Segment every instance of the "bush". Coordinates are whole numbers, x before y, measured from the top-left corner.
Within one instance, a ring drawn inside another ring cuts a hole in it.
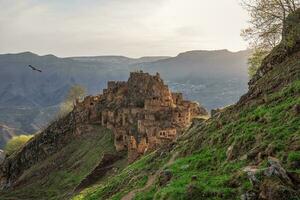
[[[8,142],[5,147],[5,151],[7,155],[10,155],[19,150],[25,143],[33,137],[33,135],[19,135],[21,136],[16,136],[14,137],[10,140]]]

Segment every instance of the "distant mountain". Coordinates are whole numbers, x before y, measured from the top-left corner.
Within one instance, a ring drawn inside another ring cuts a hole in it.
[[[164,59],[170,58],[171,57],[163,56],[153,56],[137,58],[130,58],[123,56],[87,56],[85,57],[69,57],[70,59],[78,61],[87,62],[93,62],[103,64],[110,64],[108,65],[115,64],[119,64],[125,66],[131,65],[132,64],[136,64],[149,62],[153,62]]]
[[[182,53],[175,57],[169,58],[148,63],[140,64],[144,70],[153,73],[160,72],[163,78],[169,81],[168,84],[174,90],[182,91],[187,98],[199,101],[208,109],[225,106],[233,103],[237,101],[240,95],[246,92],[248,79],[247,68],[247,59],[251,52],[250,50],[235,52],[231,52],[227,50],[217,50],[215,51],[190,51]]]
[[[234,77],[240,77],[247,78],[247,68],[246,64],[250,51],[248,50],[236,52],[231,52],[227,50],[217,50],[215,51],[190,51],[182,53],[175,57],[167,58],[169,59],[160,60],[148,63],[143,63],[143,69],[148,71],[153,72],[159,71],[164,77],[170,80],[186,80],[186,78],[191,79],[195,82],[201,82],[200,78],[209,79],[207,78]]]
[[[70,87],[75,84],[80,84],[87,88],[89,94],[95,94],[100,92],[106,85],[107,81],[112,80],[127,80],[130,71],[138,70],[142,70],[154,73],[159,72],[173,91],[183,91],[184,95],[189,99],[199,101],[208,109],[223,106],[234,103],[238,98],[242,94],[246,91],[248,78],[247,76],[246,63],[249,51],[243,51],[235,53],[224,50],[217,51],[191,51],[182,53],[175,57],[166,57],[162,56],[152,57],[130,58],[122,56],[104,56],[76,57],[60,58],[53,55],[48,55],[40,56],[30,52],[26,52],[15,54],[6,54],[0,55],[0,123],[5,124],[10,127],[19,129],[29,134],[34,133],[49,122],[53,117],[59,105],[63,100]],[[42,70],[42,73],[31,70],[28,66],[29,64]]]

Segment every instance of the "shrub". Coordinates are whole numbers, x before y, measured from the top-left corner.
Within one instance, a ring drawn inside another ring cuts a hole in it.
[[[5,147],[5,151],[7,155],[10,155],[19,150],[27,141],[33,137],[33,135],[19,135],[21,136],[16,136],[14,137],[10,140],[8,142]]]

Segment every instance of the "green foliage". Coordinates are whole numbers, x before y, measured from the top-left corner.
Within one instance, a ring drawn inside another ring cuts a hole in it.
[[[266,50],[270,50],[280,43],[280,39],[281,41],[282,32],[285,26],[286,19],[290,13],[295,13],[300,6],[299,0],[267,0],[242,0],[242,6],[248,11],[250,18],[249,22],[250,26],[242,31],[242,35],[246,41],[248,41],[252,47],[256,48],[258,47],[262,48]]]
[[[290,152],[288,156],[288,160],[289,162],[300,161],[300,151],[292,151],[294,152]]]
[[[268,55],[269,51],[265,50],[261,48],[256,48],[252,54],[249,58],[248,61],[248,73],[250,78],[252,78],[256,73],[258,69],[261,65],[263,59]]]
[[[297,9],[300,8],[300,0],[267,0],[269,1],[261,0],[242,0],[242,6],[248,11],[250,18],[249,22],[250,26],[243,30],[241,34],[245,40],[249,42],[250,47],[254,49],[254,52],[248,60],[248,73],[251,78],[255,74],[257,70],[260,66],[262,61],[271,50],[279,44],[282,38],[283,32],[287,32],[286,31],[287,26],[291,27],[289,23],[291,23],[293,15],[297,13]],[[288,33],[288,35],[284,35],[283,40],[285,41],[286,45],[291,46],[295,45],[295,38],[299,38],[299,27],[297,24],[298,23],[297,16],[295,16],[296,20],[294,20],[296,24],[292,24],[293,30]]]
[[[13,153],[18,151],[23,145],[33,137],[33,135],[18,135],[20,136],[16,136],[12,138],[12,139],[8,141],[5,147],[5,151],[7,155],[9,155],[13,154]]]
[[[70,88],[68,93],[64,101],[60,105],[60,109],[57,117],[60,118],[66,115],[70,112],[71,112],[74,106],[75,100],[78,99],[82,99],[86,94],[86,88],[80,85],[75,85]]]
[[[71,102],[77,99],[78,98],[83,98],[86,94],[86,88],[82,87],[84,86],[78,85],[73,85],[69,90],[69,91],[66,97],[65,101],[70,102]]]

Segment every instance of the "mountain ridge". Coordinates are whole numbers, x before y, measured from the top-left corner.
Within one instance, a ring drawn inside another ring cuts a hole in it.
[[[211,67],[205,62],[206,58],[200,59],[185,59],[179,62],[177,57],[168,58],[162,57],[144,57],[123,62],[124,59],[129,59],[131,58],[122,57],[121,61],[111,61],[109,57],[104,63],[105,58],[101,61],[90,61],[86,60],[78,61],[71,58],[62,58],[51,55],[44,55],[40,56],[31,52],[25,52],[17,54],[4,54],[0,55],[0,67],[1,71],[0,78],[0,122],[9,126],[30,134],[40,130],[36,127],[43,127],[52,119],[60,104],[64,99],[69,89],[74,85],[78,84],[87,88],[87,93],[94,95],[106,86],[106,82],[110,80],[126,80],[128,72],[134,71],[142,69],[152,73],[161,72],[162,76],[167,82],[173,91],[184,91],[184,96],[189,99],[202,102],[207,109],[222,107],[237,101],[238,97],[246,90],[246,83],[248,79],[246,71],[246,64],[247,56],[237,57],[232,57],[232,65],[240,66],[239,71],[244,71],[234,76],[234,72],[230,69],[227,77],[222,77],[220,72],[218,76],[211,77],[205,76],[207,70],[204,69]],[[232,68],[230,63],[226,65],[221,64],[223,57],[215,59],[214,63],[220,63],[220,68]],[[37,73],[29,68],[28,65],[32,65],[42,70],[42,73]],[[179,70],[175,76],[171,75],[176,70],[176,66]],[[173,61],[169,65],[165,65],[166,61]],[[181,68],[185,68],[185,72],[181,73]],[[167,73],[164,71],[171,71],[172,73]],[[202,74],[197,72],[203,70]]]

